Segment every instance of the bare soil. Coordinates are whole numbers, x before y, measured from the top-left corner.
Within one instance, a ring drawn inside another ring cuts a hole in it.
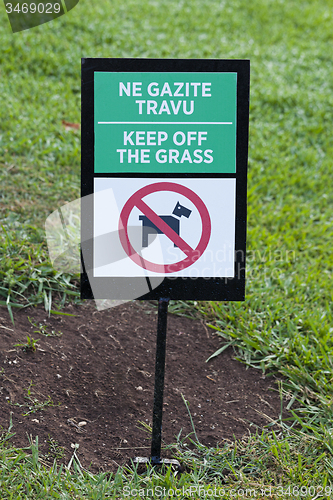
[[[149,456],[151,436],[145,427],[152,424],[157,309],[151,303],[131,302],[103,311],[97,311],[92,300],[78,306],[70,305],[60,311],[74,316],[49,315],[41,307],[14,311],[15,326],[11,323],[6,307],[0,309],[0,425],[7,430],[12,411],[14,437],[11,442],[18,447],[29,446],[28,436],[34,440],[37,435],[41,454],[46,461],[63,452],[63,459],[67,464],[73,452],[72,444],[80,444],[77,453],[82,465],[92,471],[113,471],[135,456]],[[207,363],[207,358],[223,345],[220,338],[201,321],[168,314],[168,323],[163,425],[163,439],[166,444],[174,443],[181,428],[183,437],[192,431],[188,414],[181,395],[188,401],[198,437],[203,444],[213,446],[237,439],[268,424],[280,414],[281,404],[276,382],[273,377],[266,377],[258,370],[246,366],[235,359],[231,347]],[[27,342],[27,335],[38,340],[36,351],[26,350],[13,345]],[[42,332],[46,333],[60,336],[44,336]],[[45,407],[36,409],[43,402]]]

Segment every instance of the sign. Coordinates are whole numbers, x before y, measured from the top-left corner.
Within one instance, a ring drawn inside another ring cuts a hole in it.
[[[82,59],[82,197],[93,195],[92,203],[82,205],[82,246],[83,268],[81,287],[83,298],[129,298],[130,290],[140,290],[139,283],[145,283],[145,289],[134,298],[153,299],[162,297],[187,300],[244,300],[245,284],[246,190],[249,96],[249,61],[191,60]],[[106,246],[105,235],[111,235],[113,243]]]

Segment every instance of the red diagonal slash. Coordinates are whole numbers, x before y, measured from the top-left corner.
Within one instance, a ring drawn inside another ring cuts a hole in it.
[[[136,205],[139,210],[159,229],[175,244],[187,255],[189,255],[194,251],[173,229],[164,221],[141,199],[136,201]]]

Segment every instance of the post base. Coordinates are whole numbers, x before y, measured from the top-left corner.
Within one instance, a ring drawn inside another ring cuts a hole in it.
[[[135,457],[133,461],[134,464],[142,465],[146,464],[150,464],[154,466],[160,467],[164,466],[169,467],[167,466],[172,466],[172,468],[178,470],[176,471],[181,471],[181,465],[179,461],[175,459],[161,459],[153,457],[152,458],[144,457]]]

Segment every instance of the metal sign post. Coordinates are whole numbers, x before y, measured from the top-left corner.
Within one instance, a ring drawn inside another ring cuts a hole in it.
[[[164,383],[165,365],[166,343],[167,319],[167,315],[169,299],[160,298],[158,304],[158,317],[157,332],[156,351],[155,374],[154,402],[153,411],[152,445],[151,446],[151,460],[153,464],[157,464],[161,462],[161,442],[162,426],[163,404]]]

